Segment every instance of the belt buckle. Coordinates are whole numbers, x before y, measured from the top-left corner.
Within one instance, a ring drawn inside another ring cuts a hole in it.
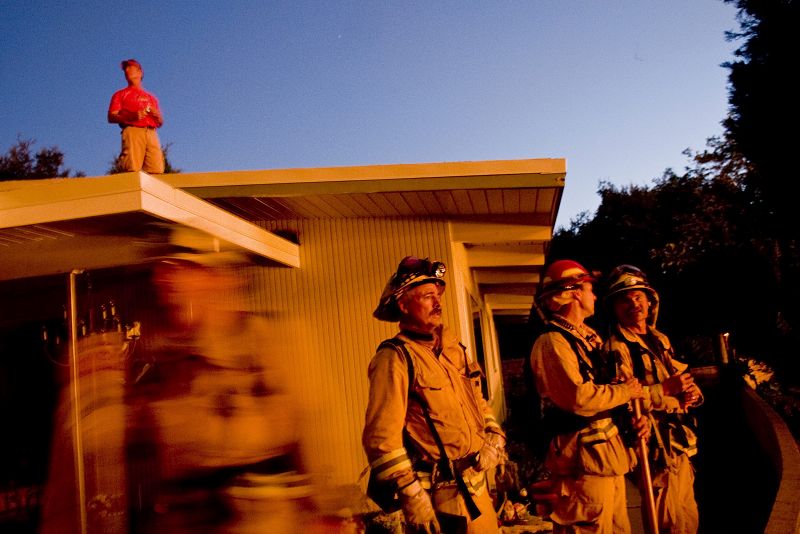
[[[455,478],[457,475],[452,461],[448,459],[447,465],[449,470],[449,474],[441,470],[439,466],[439,462],[435,463],[432,472],[431,477],[432,487],[438,487],[450,484],[455,482]]]

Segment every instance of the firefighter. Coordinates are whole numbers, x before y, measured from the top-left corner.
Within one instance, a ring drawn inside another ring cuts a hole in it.
[[[168,533],[198,532],[238,534],[303,531],[314,518],[309,503],[313,493],[302,463],[296,401],[289,383],[285,354],[287,350],[278,314],[267,317],[247,311],[243,301],[245,281],[242,277],[248,258],[237,252],[219,250],[219,241],[202,232],[179,226],[171,231],[170,244],[177,250],[154,265],[153,281],[159,302],[158,313],[148,325],[140,354],[150,363],[132,378],[131,395],[136,422],[131,432],[130,455],[137,467],[131,470],[137,490],[137,512],[133,532]]]
[[[697,453],[696,436],[687,413],[689,408],[699,406],[703,400],[702,393],[687,371],[687,365],[674,358],[674,351],[667,336],[656,329],[659,304],[659,297],[642,271],[632,265],[619,265],[609,274],[604,302],[610,311],[611,331],[603,350],[618,362],[620,376],[635,377],[644,385],[644,410],[652,415],[653,421],[650,465],[652,474],[657,514],[661,533],[678,534],[696,533],[698,528],[698,510],[693,491],[694,473],[690,458]]]
[[[498,533],[497,518],[487,486],[486,472],[500,463],[504,457],[505,436],[481,393],[479,366],[471,360],[453,332],[442,324],[442,296],[445,289],[445,264],[406,256],[389,280],[373,315],[381,321],[399,322],[399,334],[380,344],[370,363],[368,373],[370,385],[362,442],[371,467],[369,495],[386,509],[390,509],[393,495],[404,514],[407,532],[443,532]]]
[[[610,383],[613,373],[607,371],[600,356],[601,337],[583,321],[593,315],[596,298],[593,292],[594,277],[579,263],[569,260],[554,261],[546,270],[536,296],[536,304],[546,320],[546,327],[533,346],[530,363],[542,405],[542,423],[551,437],[544,464],[552,474],[551,487],[555,496],[550,517],[554,524],[553,533],[629,533],[631,529],[626,504],[624,475],[635,466],[635,456],[623,440],[620,430],[623,422],[639,435],[646,436],[648,431],[646,420],[642,417],[634,422],[628,412],[628,402],[643,396],[642,386],[635,378],[619,383]]]

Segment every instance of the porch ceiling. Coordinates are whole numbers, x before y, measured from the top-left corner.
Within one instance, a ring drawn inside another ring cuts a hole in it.
[[[478,288],[498,315],[525,315],[529,313],[557,215],[566,175],[564,159],[530,159],[521,160],[391,165],[165,175],[163,179],[173,186],[194,194],[239,217],[252,222],[289,219],[370,218],[391,218],[424,217],[451,221],[454,241],[463,243],[467,252],[467,260]]]

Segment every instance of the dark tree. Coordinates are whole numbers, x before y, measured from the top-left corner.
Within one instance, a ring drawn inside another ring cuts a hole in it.
[[[800,3],[796,0],[723,0],[738,7],[739,33],[728,33],[728,39],[743,41],[735,53],[737,59],[724,65],[729,69],[729,115],[724,122],[726,134],[723,139],[711,139],[705,152],[691,155],[691,164],[682,175],[669,170],[651,187],[632,186],[619,189],[609,184],[600,184],[601,205],[593,219],[584,214],[553,239],[550,259],[571,256],[593,268],[606,270],[619,263],[632,263],[647,271],[655,285],[665,296],[662,316],[670,333],[688,339],[730,330],[741,349],[771,362],[788,383],[800,381],[800,360],[795,356],[800,337],[800,226],[797,215],[800,181],[794,163],[800,120],[800,105],[794,74],[800,53],[800,42],[796,31],[800,24]]]
[[[768,358],[779,358],[776,295],[778,280],[772,267],[772,240],[752,223],[752,203],[743,182],[750,167],[726,140],[710,139],[704,153],[688,154],[692,165],[681,175],[669,170],[650,187],[634,186],[619,188],[607,183],[600,186],[601,205],[593,218],[584,215],[575,220],[569,229],[558,232],[552,241],[550,259],[571,257],[604,274],[618,264],[629,263],[643,268],[663,297],[659,323],[694,363],[709,363],[713,357],[713,341],[720,332],[730,331],[742,350]],[[602,297],[598,304],[598,326],[602,327],[604,307]],[[604,288],[601,282],[596,288],[601,296]]]
[[[746,182],[756,200],[765,212],[776,236],[796,239],[800,230],[794,213],[800,187],[796,167],[796,154],[799,137],[797,132],[800,121],[800,101],[795,73],[800,55],[800,40],[797,35],[800,24],[800,2],[791,0],[724,0],[737,6],[741,32],[728,34],[729,39],[744,41],[735,53],[737,60],[726,64],[729,71],[729,116],[724,123],[730,139],[754,167],[747,177]]]
[[[773,270],[778,281],[776,322],[784,341],[784,350],[794,354],[800,339],[800,310],[797,305],[800,294],[800,226],[797,214],[797,204],[800,197],[800,180],[796,168],[796,155],[799,137],[797,130],[800,119],[800,101],[795,73],[800,55],[800,41],[797,30],[800,25],[800,2],[793,0],[725,0],[738,8],[740,32],[728,34],[730,39],[743,41],[735,53],[738,60],[725,64],[729,69],[729,93],[730,115],[724,123],[730,139],[752,166],[745,180],[754,207],[752,221],[767,234]]]
[[[0,181],[34,179],[42,179],[58,177],[67,177],[72,173],[70,169],[63,167],[65,156],[56,146],[41,148],[34,156],[31,151],[36,140],[30,139],[18,139],[17,143],[9,148],[7,152],[0,156]],[[72,176],[83,176],[82,172],[76,172]]]

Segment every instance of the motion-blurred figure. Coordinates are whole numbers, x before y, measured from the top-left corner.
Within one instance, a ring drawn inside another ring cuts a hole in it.
[[[694,382],[686,364],[675,359],[673,349],[667,336],[655,328],[660,298],[643,272],[632,265],[620,265],[609,273],[605,301],[611,312],[611,334],[603,349],[619,364],[619,374],[625,378],[636,377],[644,386],[644,410],[653,416],[650,462],[660,534],[695,534],[699,525],[699,516],[694,494],[694,471],[690,459],[697,451],[696,436],[687,418],[688,408],[700,405],[703,401],[702,393]]]
[[[113,331],[88,333],[69,345],[69,366],[60,378],[62,383],[55,415],[48,476],[43,499],[40,532],[46,534],[126,532],[128,519],[127,510],[128,503],[126,481],[125,443],[127,412],[124,388],[125,367],[132,345],[121,332]]]
[[[288,360],[273,323],[245,311],[241,301],[245,287],[240,273],[244,258],[237,253],[219,251],[212,237],[183,227],[174,231],[172,243],[184,249],[156,264],[153,279],[163,315],[155,332],[143,332],[143,338],[148,338],[141,364],[131,371],[131,397],[134,414],[129,450],[132,469],[130,489],[134,509],[132,525],[135,532],[217,532],[236,533],[301,531],[310,514],[303,513],[310,496],[310,484],[300,468],[298,422],[294,401],[281,366]]]

